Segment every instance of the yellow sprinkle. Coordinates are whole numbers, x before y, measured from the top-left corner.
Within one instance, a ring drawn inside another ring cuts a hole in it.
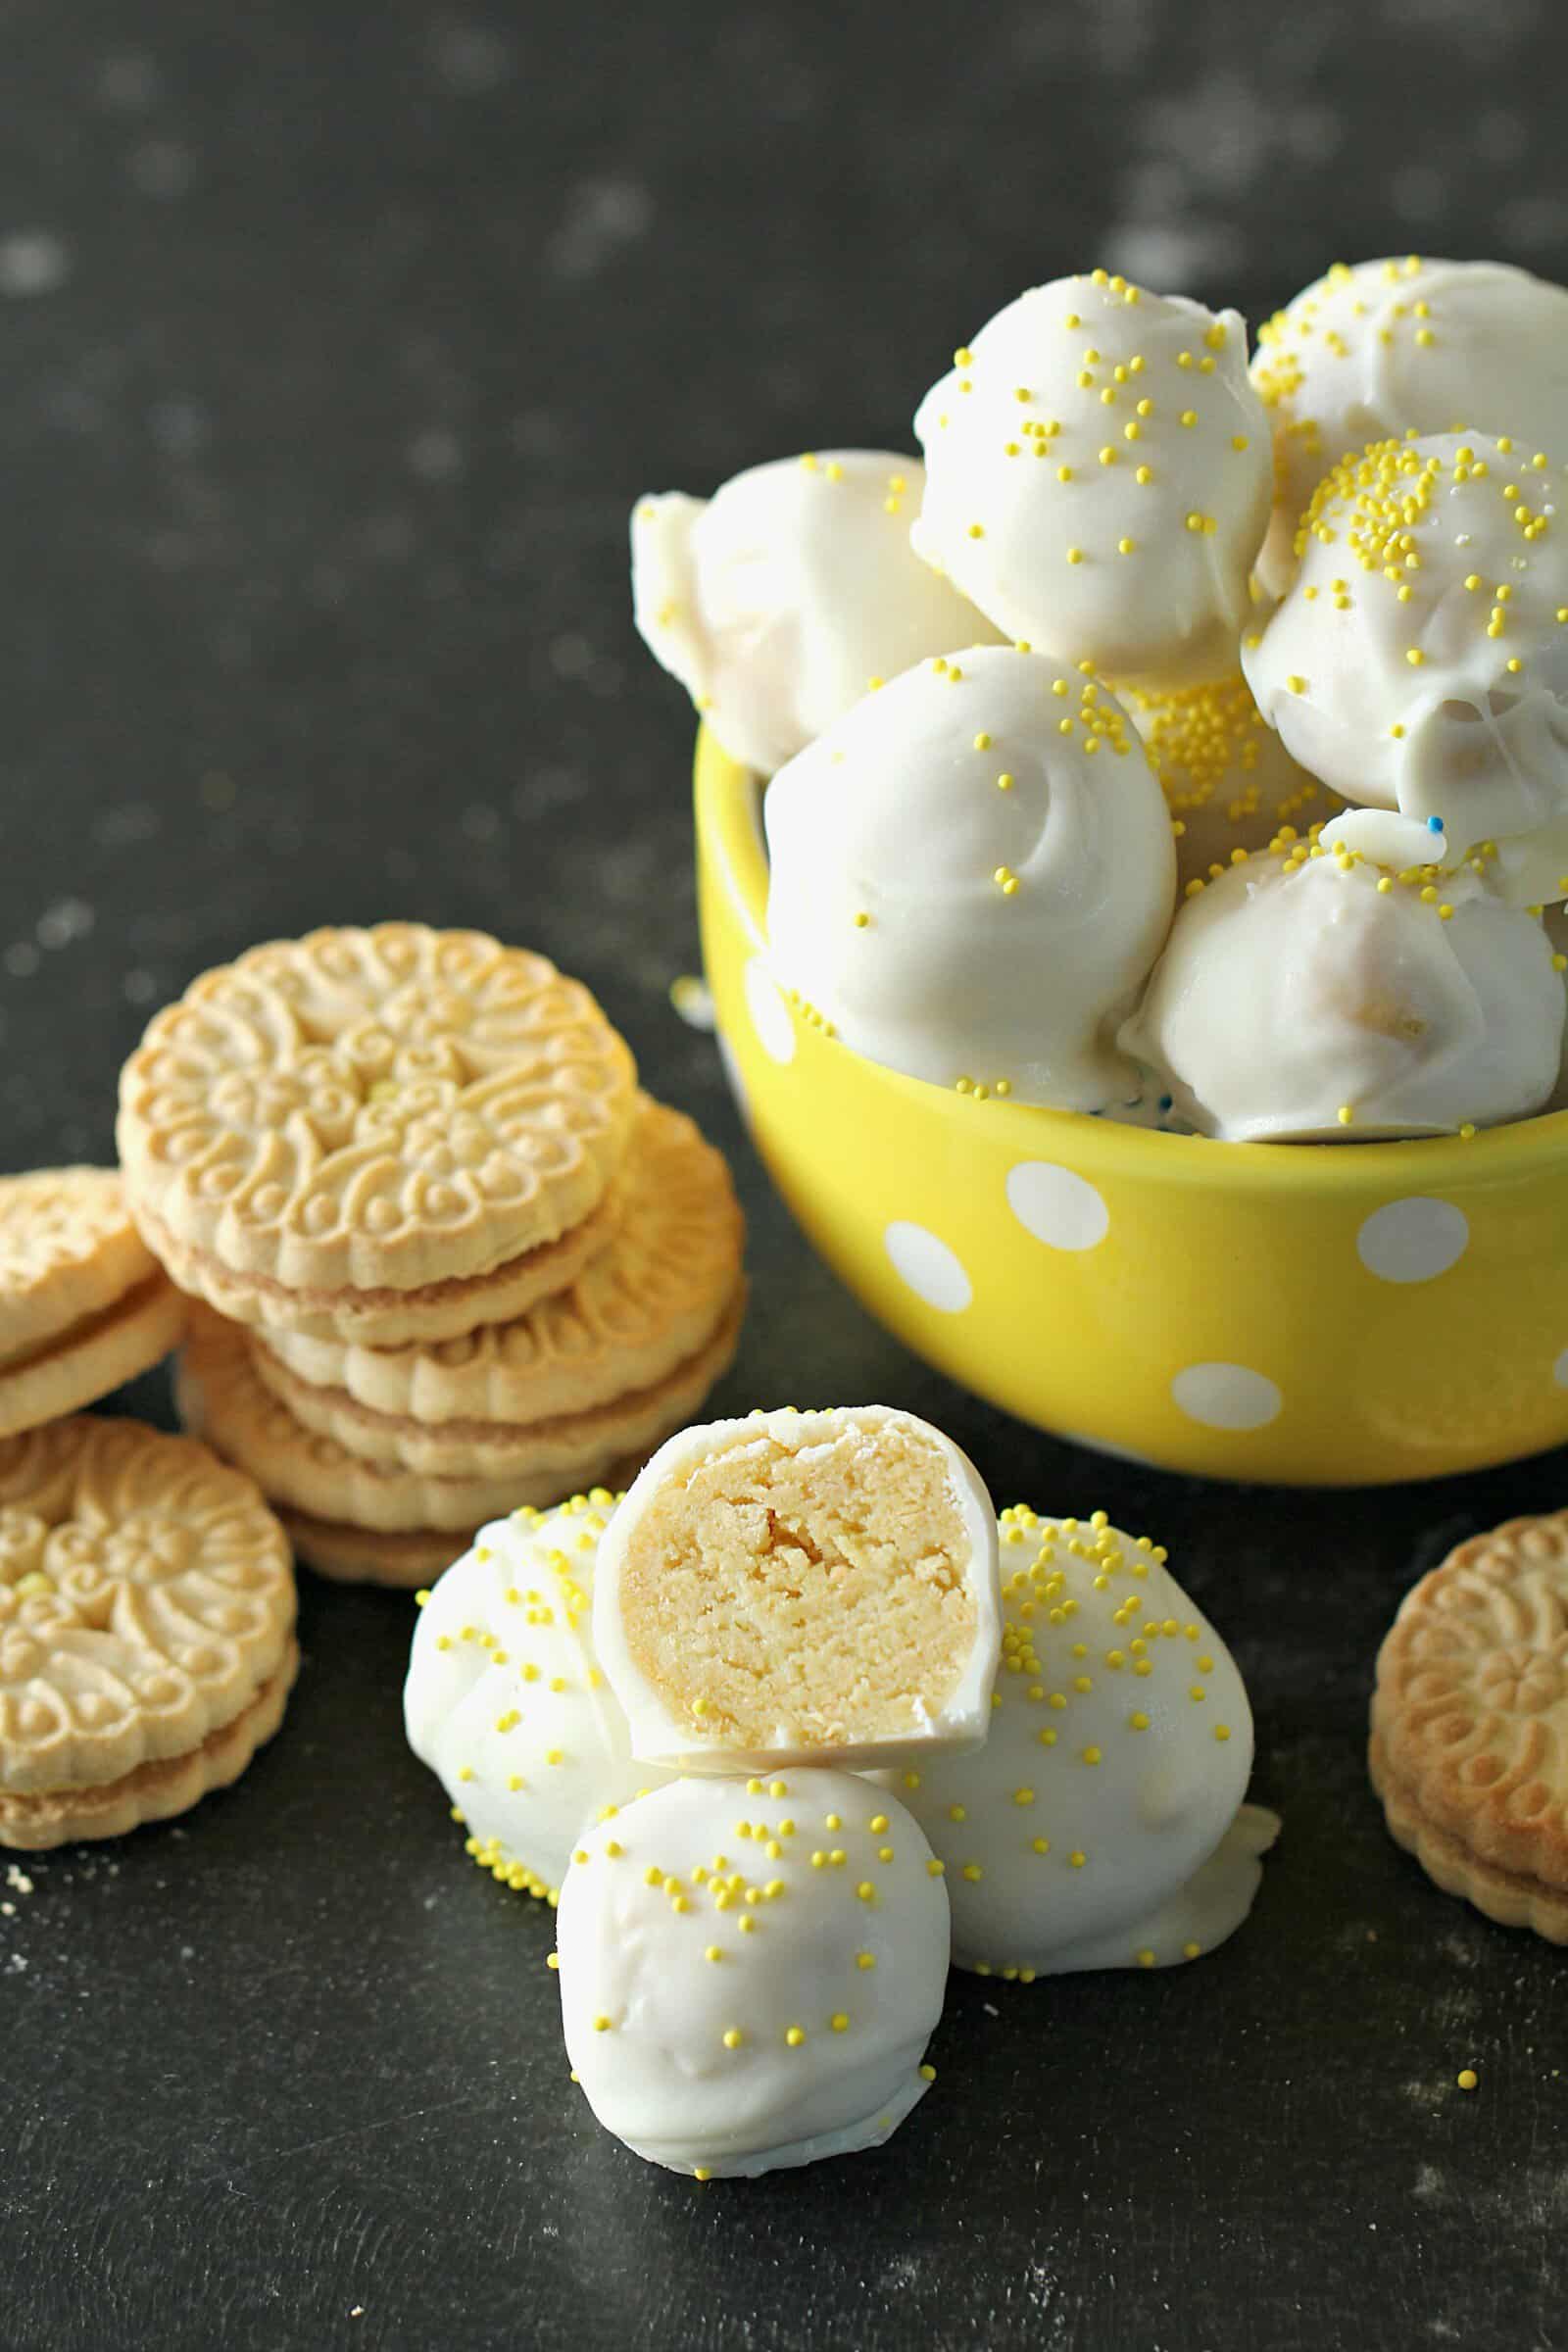
[[[1478,2086],[1478,2075],[1474,2069],[1464,2068],[1456,2076],[1457,2086],[1466,2091],[1474,2091]]]

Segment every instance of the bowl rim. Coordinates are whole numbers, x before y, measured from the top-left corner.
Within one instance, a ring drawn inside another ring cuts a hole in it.
[[[1106,1172],[1139,1181],[1226,1187],[1247,1194],[1432,1196],[1568,1171],[1568,1110],[1540,1113],[1462,1138],[1442,1136],[1358,1144],[1231,1143],[1118,1125],[1085,1113],[990,1098],[982,1102],[857,1056],[867,1083],[958,1119],[992,1124],[998,1144],[1024,1156],[1060,1159],[1065,1165],[1090,1157]],[[705,723],[699,730],[695,768],[695,813],[699,855],[711,863],[758,955],[765,955],[768,865],[761,817],[763,778],[731,758]],[[850,1053],[838,1040],[823,1038],[828,1048]]]

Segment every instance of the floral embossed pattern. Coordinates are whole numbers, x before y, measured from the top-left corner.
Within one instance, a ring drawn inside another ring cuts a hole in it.
[[[79,1416],[0,1443],[0,1791],[30,1793],[108,1784],[150,1762],[185,1753],[244,1709],[285,1657],[295,1615],[294,1581],[286,1539],[251,1481],[220,1464],[203,1446],[123,1421]]]
[[[593,1408],[662,1379],[709,1339],[731,1303],[740,1277],[744,1225],[725,1162],[684,1114],[645,1102],[627,1162],[625,1213],[613,1241],[572,1283],[520,1315],[433,1346],[357,1347],[279,1331],[266,1345],[300,1378],[318,1387],[336,1388],[374,1410],[436,1424],[462,1419],[521,1423]]]
[[[85,1318],[108,1307],[154,1272],[154,1261],[131,1222],[117,1171],[91,1167],[68,1167],[0,1178],[0,1363],[8,1362]]]
[[[564,1233],[594,1208],[618,1165],[635,1112],[635,1070],[629,1053],[587,991],[541,957],[474,932],[438,932],[414,923],[329,931],[261,947],[195,981],[182,1000],[157,1016],[122,1073],[118,1140],[129,1198],[138,1217],[237,1271],[296,1287],[404,1288],[483,1273]]]
[[[1568,1512],[1513,1521],[1461,1546],[1409,1592],[1380,1653],[1372,1722],[1382,1769],[1430,1823],[1462,1838],[1466,1847],[1493,1865],[1557,1886],[1568,1872]]]

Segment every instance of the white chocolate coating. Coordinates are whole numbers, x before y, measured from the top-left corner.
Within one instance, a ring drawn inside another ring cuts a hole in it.
[[[1568,519],[1561,515],[1562,467],[1499,441],[1449,434],[1382,445],[1331,471],[1313,495],[1295,582],[1266,624],[1244,637],[1242,664],[1262,711],[1296,760],[1348,799],[1439,819],[1460,850],[1491,840],[1508,853],[1499,880],[1522,904],[1568,895],[1568,886],[1541,891],[1537,848],[1557,863],[1568,823]]]
[[[881,2144],[927,2088],[922,2053],[941,2013],[951,1942],[947,1895],[924,1836],[897,1799],[853,1775],[818,1768],[757,1780],[681,1780],[584,1834],[562,1888],[558,1917],[558,1965],[565,2046],[598,2121],[643,2158],[699,2177],[749,2176]]]
[[[634,1756],[685,1772],[722,1775],[824,1763],[858,1770],[983,1740],[1002,1630],[994,1504],[972,1462],[942,1433],[912,1414],[873,1405],[804,1411],[786,1408],[686,1429],[660,1446],[628,1490],[601,1545],[593,1604],[594,1641],[608,1679],[627,1717]],[[927,1524],[884,1516],[887,1452],[912,1439],[941,1485],[958,1541],[952,1566],[968,1607],[956,1679],[940,1688],[931,1661],[912,1647],[887,1661],[885,1634],[932,1538]],[[690,1626],[682,1665],[700,1693],[692,1710],[679,1709],[639,1662],[626,1620],[625,1585],[646,1525],[678,1495],[686,1548],[710,1539],[701,1623]],[[694,1661],[715,1653],[727,1663],[735,1652],[775,1712],[749,1741],[725,1726],[716,1691]],[[731,1602],[720,1584],[719,1544],[745,1559],[740,1596]],[[720,1501],[697,1519],[687,1502],[711,1463]],[[807,1515],[799,1497],[816,1488],[813,1523],[804,1532],[781,1522]],[[776,1484],[773,1471],[782,1455],[792,1475]]]
[[[927,456],[927,488],[913,545],[1005,632],[1063,662],[1087,659],[1109,678],[1168,689],[1217,676],[1233,663],[1235,640],[1250,612],[1248,581],[1269,519],[1271,462],[1265,412],[1248,377],[1245,321],[1185,299],[1154,296],[1100,270],[1035,287],[995,315],[921,402],[913,426]]]
[[[1217,1866],[1213,1859],[1236,1823],[1252,1763],[1252,1723],[1246,1691],[1230,1652],[1165,1568],[1162,1548],[1121,1534],[1098,1511],[1090,1522],[1052,1520],[1016,1506],[1000,1519],[1005,1623],[990,1738],[981,1750],[888,1776],[945,1862],[957,1965],[1023,1979],[1094,1967],[1167,1965],[1198,1956],[1240,1923],[1256,1888],[1257,1822],[1246,1826]]]
[[[983,648],[923,664],[858,705],[774,779],[763,808],[770,858],[769,960],[776,978],[832,1022],[845,1045],[874,1061],[940,1085],[1009,1092],[1020,1101],[1089,1110],[1137,1094],[1137,1079],[1114,1049],[1114,1030],[1158,953],[1172,914],[1175,863],[1168,811],[1136,736],[1109,691],[1076,671],[1016,650]]]
[[[1396,877],[1360,858],[1302,846],[1249,860],[1185,903],[1124,1044],[1166,1077],[1178,1107],[1202,1134],[1233,1141],[1360,1141],[1457,1131],[1524,1116],[1544,1105],[1554,1082],[1562,1042],[1564,997],[1539,918],[1501,903],[1468,867],[1450,874],[1424,868]]]
[[[1297,763],[1260,713],[1240,669],[1216,681],[1158,696],[1128,688],[1119,697],[1139,733],[1165,797],[1175,831],[1179,887],[1229,867],[1240,851],[1250,855],[1266,848],[1285,825],[1301,835],[1342,808],[1342,800]]]
[[[989,639],[989,626],[953,587],[916,559],[908,543],[908,524],[919,509],[925,470],[917,460],[887,452],[844,450],[765,463],[734,476],[708,502],[676,493],[639,499],[630,521],[635,623],[658,661],[684,684],[723,748],[741,763],[769,775],[868,691],[872,684],[953,645]]]
[[[404,1697],[407,1736],[414,1752],[436,1773],[468,1828],[468,1852],[499,1879],[552,1901],[564,1875],[574,1841],[585,1824],[665,1782],[668,1775],[632,1759],[624,1716],[597,1663],[592,1638],[591,1597],[596,1550],[614,1502],[605,1492],[544,1512],[524,1510],[481,1528],[472,1545],[435,1584],[416,1623]]]
[[[1269,595],[1283,595],[1295,571],[1295,530],[1321,477],[1346,454],[1386,438],[1455,430],[1510,434],[1532,451],[1561,447],[1568,411],[1568,290],[1494,261],[1458,262],[1412,257],[1335,266],[1258,330],[1250,372],[1272,425],[1276,475],[1275,514],[1257,570]]]

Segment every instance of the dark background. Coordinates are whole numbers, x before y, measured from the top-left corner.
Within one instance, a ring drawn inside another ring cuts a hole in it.
[[[569,8],[384,1],[10,0],[0,35],[0,1165],[109,1155],[115,1072],[152,1007],[256,938],[392,913],[493,927],[581,973],[630,1037],[650,1081],[730,1149],[753,1224],[754,1312],[720,1405],[874,1396],[930,1413],[973,1452],[999,1494],[1152,1531],[1238,1649],[1259,1719],[1255,1792],[1287,1818],[1252,1924],[1195,1969],[1005,1987],[956,1976],[931,2096],[882,2154],[709,2190],[644,2167],[599,2131],[565,2078],[543,1914],[468,1867],[439,1791],[402,1746],[398,1695],[412,1614],[406,1597],[304,1585],[305,1670],[282,1737],[235,1788],[176,1826],[31,1861],[0,1895],[0,2343],[10,2352],[301,2347],[1012,2347],[1191,2352],[1446,2345],[1525,2352],[1567,2342],[1568,2098],[1560,1955],[1441,1897],[1386,1838],[1360,1760],[1375,1645],[1405,1585],[1464,1532],[1567,1498],[1564,1461],[1366,1497],[1225,1491],[1117,1466],[1044,1440],[954,1393],[872,1328],[805,1250],[739,1135],[710,1047],[668,1010],[667,984],[695,964],[684,702],[634,642],[625,584],[624,515],[641,488],[708,489],[743,463],[819,443],[893,443],[955,344],[1024,284],[1097,262],[1260,315],[1336,258],[1416,249],[1503,256],[1568,275],[1562,115],[1568,35],[1559,0],[1115,0],[939,9],[585,0]],[[161,1376],[130,1401],[166,1419]]]

